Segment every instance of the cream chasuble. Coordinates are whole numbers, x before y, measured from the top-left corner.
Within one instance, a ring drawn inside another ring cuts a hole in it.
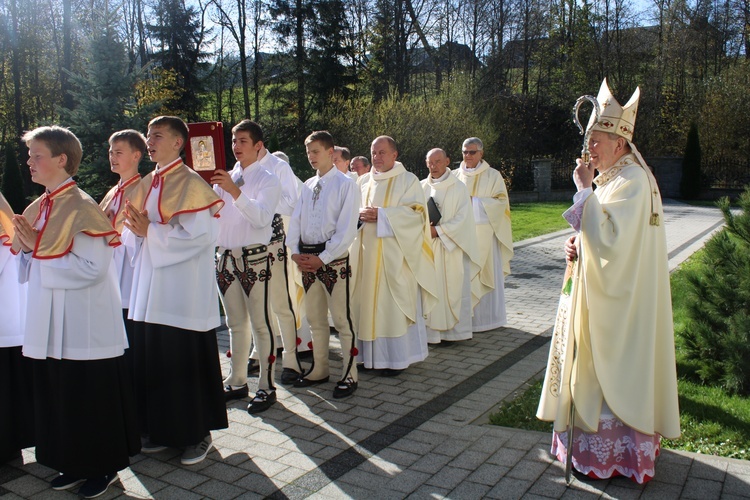
[[[509,201],[505,182],[500,173],[491,167],[483,159],[475,169],[467,169],[464,162],[452,173],[467,186],[470,196],[479,201],[486,214],[488,223],[482,223],[478,219],[476,227],[481,267],[479,278],[482,288],[479,297],[496,288],[495,271],[492,250],[492,245],[495,240],[499,243],[501,252],[502,270],[505,275],[510,274],[510,261],[514,255]]]
[[[649,225],[652,198],[655,200],[654,210],[663,222],[663,211],[659,195],[652,196],[648,174],[631,153],[622,157],[612,168],[595,178],[598,188],[585,202],[579,239],[579,260],[574,278],[570,311],[567,318],[559,318],[565,328],[555,328],[537,417],[543,420],[554,420],[554,429],[559,432],[566,431],[572,392],[576,410],[575,425],[588,432],[597,432],[603,400],[613,414],[628,426],[644,434],[659,434],[672,440],[680,435],[672,312],[665,230],[663,225]],[[572,344],[557,334],[567,330],[575,339],[577,351],[573,357]]]
[[[350,255],[356,278],[352,295],[357,298],[354,305],[358,336],[361,341],[371,341],[383,337],[399,337],[405,335],[408,327],[416,322],[418,286],[422,289],[422,300],[423,314],[428,313],[436,302],[434,264],[424,194],[418,179],[407,170],[397,161],[392,169],[383,173],[373,172],[368,181],[360,184],[362,207],[380,207],[378,217],[385,217],[393,232],[394,237],[378,237],[376,223],[363,223],[351,248]]]
[[[464,270],[463,257],[465,253],[469,259],[469,278],[472,282],[472,293],[471,302],[472,308],[478,303],[480,290],[478,280],[474,280],[480,269],[479,253],[472,207],[467,189],[449,170],[444,178],[436,182],[429,176],[421,182],[424,191],[425,199],[433,198],[441,214],[440,220],[437,226],[438,237],[430,239],[434,256],[437,285],[438,303],[427,316],[426,325],[433,330],[444,331],[454,328],[461,318],[460,314],[463,292]]]

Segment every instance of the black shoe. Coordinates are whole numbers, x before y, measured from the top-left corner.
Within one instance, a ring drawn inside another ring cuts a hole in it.
[[[257,361],[253,359],[249,359],[248,361],[248,365],[247,370],[248,376],[259,372],[260,371],[260,367],[258,362]]]
[[[352,395],[356,390],[358,386],[358,383],[350,378],[338,382],[333,392],[333,398],[337,399],[341,399]]]
[[[437,344],[435,345],[438,347],[450,347],[454,346],[458,344],[458,341],[451,341],[443,340]]]
[[[67,490],[75,487],[82,483],[86,482],[86,479],[80,478],[76,478],[68,474],[61,474],[51,481],[50,485],[53,490],[61,491],[62,490]]]
[[[88,479],[80,489],[78,495],[88,499],[97,497],[103,494],[107,491],[108,487],[118,480],[118,475],[116,472],[96,478]]]
[[[301,378],[301,374],[295,370],[288,368],[283,368],[281,376],[281,383],[285,385],[292,384]]]
[[[253,414],[259,413],[264,411],[271,407],[277,400],[276,391],[274,390],[268,392],[262,389],[257,391],[255,397],[251,401],[247,408],[248,413]]]
[[[301,378],[294,382],[293,387],[299,388],[303,388],[321,384],[325,383],[329,381],[329,377],[327,376],[322,379],[317,380],[313,380],[305,378]]]
[[[243,399],[249,395],[248,388],[246,384],[239,388],[234,388],[230,385],[224,385],[224,391],[225,401],[229,401],[237,399]]]
[[[297,357],[300,359],[309,359],[313,357],[313,352],[312,350],[309,350],[305,351],[297,351]]]
[[[380,370],[380,375],[386,377],[395,377],[400,375],[404,370],[402,369],[399,370],[395,369],[389,369],[388,368]]]

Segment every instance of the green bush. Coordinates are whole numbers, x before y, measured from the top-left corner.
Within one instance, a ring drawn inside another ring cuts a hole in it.
[[[739,198],[740,213],[735,214],[730,211],[729,200],[725,198],[718,203],[724,215],[726,228],[709,240],[697,266],[686,274],[689,291],[685,301],[687,319],[678,331],[687,359],[694,364],[697,374],[704,382],[721,386],[732,393],[750,394],[750,327],[750,189],[747,189]]]
[[[455,87],[437,96],[423,99],[412,96],[402,96],[392,93],[386,98],[376,102],[367,97],[336,101],[327,108],[330,114],[323,121],[335,138],[336,143],[348,147],[354,155],[370,156],[370,143],[376,136],[389,135],[395,139],[399,147],[399,159],[407,169],[415,173],[421,178],[426,176],[425,155],[431,148],[443,148],[454,163],[462,160],[461,149],[463,140],[472,136],[480,137],[485,145],[485,159],[492,165],[499,166],[500,151],[489,150],[491,144],[495,144],[497,139],[496,127],[480,113],[476,112],[476,106],[467,90]]]

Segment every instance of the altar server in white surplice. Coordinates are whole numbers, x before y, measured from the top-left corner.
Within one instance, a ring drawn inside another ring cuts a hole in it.
[[[436,284],[429,226],[423,190],[416,176],[408,171],[397,161],[398,151],[394,140],[387,136],[381,136],[372,141],[371,152],[373,168],[370,176],[360,181],[361,197],[360,221],[362,225],[352,248],[353,267],[356,271],[355,296],[359,302],[356,326],[360,345],[359,359],[366,368],[382,369],[381,375],[394,376],[411,364],[425,359],[428,353],[424,317],[436,302]]]
[[[433,149],[426,155],[426,163],[430,173],[427,178],[421,182],[428,205],[428,214],[438,220],[430,220],[431,241],[435,262],[438,303],[429,313],[426,320],[428,343],[436,343],[451,341],[466,340],[472,338],[472,307],[480,300],[472,290],[472,281],[479,273],[479,261],[474,218],[469,195],[465,185],[452,175],[449,167],[450,159],[442,149]],[[433,210],[429,209],[433,202]]]
[[[23,321],[25,316],[26,294],[26,285],[19,284],[17,257],[11,253],[11,245],[14,235],[14,228],[12,223],[13,211],[4,197],[0,193],[0,300],[4,306],[0,309],[0,380],[4,381],[5,389],[0,391],[0,436],[5,436],[0,441],[0,465],[21,456],[21,449],[34,446],[34,429],[32,383],[32,362],[21,354],[24,336]]]
[[[481,267],[478,293],[481,298],[479,302],[474,308],[473,331],[478,332],[491,330],[505,325],[507,321],[504,293],[504,277],[510,273],[510,261],[514,252],[513,248],[509,201],[505,182],[499,171],[492,168],[483,158],[483,143],[479,138],[473,137],[465,140],[462,147],[463,160],[459,168],[452,172],[457,178],[466,185],[472,199]]]
[[[140,448],[134,398],[123,354],[127,343],[122,317],[120,294],[113,262],[113,248],[120,244],[118,234],[95,201],[78,188],[72,177],[77,173],[82,155],[81,143],[68,129],[54,126],[37,128],[22,137],[29,148],[29,164],[32,181],[45,187],[45,193],[13,219],[15,231],[11,252],[19,255],[19,281],[27,284],[27,308],[22,354],[32,360],[36,461],[61,473],[50,482],[53,489],[69,489],[82,484],[79,495],[89,498],[102,494],[117,478],[117,472],[129,466],[129,460]]]
[[[213,446],[210,430],[226,428],[228,424],[215,329],[220,325],[218,292],[216,286],[214,258],[219,225],[218,212],[225,203],[199,175],[182,162],[180,154],[188,139],[188,127],[179,117],[161,116],[149,122],[147,142],[150,157],[157,167],[140,182],[145,193],[138,204],[127,203],[122,239],[133,257],[135,266],[129,311],[130,318],[134,320],[135,388],[142,434],[148,437],[141,448],[144,453],[156,453],[168,447],[184,448],[180,463],[191,466],[202,461]]]
[[[121,176],[118,183],[109,190],[100,203],[100,207],[105,213],[118,233],[122,233],[125,216],[126,199],[137,203],[135,197],[141,192],[139,184],[141,179],[138,169],[140,162],[147,153],[146,139],[139,131],[127,129],[113,133],[109,139],[109,158],[111,171]],[[114,262],[120,288],[124,322],[129,345],[132,345],[133,327],[133,321],[128,318],[128,310],[133,277],[133,269],[132,256],[127,254],[126,245],[120,245],[114,249]],[[125,357],[132,374],[134,363],[132,349],[127,348],[125,353]]]

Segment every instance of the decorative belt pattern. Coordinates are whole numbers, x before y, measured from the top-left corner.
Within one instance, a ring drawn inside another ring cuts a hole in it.
[[[303,286],[306,293],[312,285],[317,279],[323,284],[330,295],[338,279],[347,280],[352,276],[352,272],[348,256],[335,260],[321,267],[315,272],[303,272],[302,276]]]
[[[282,216],[279,214],[275,214],[272,223],[272,236],[269,244],[274,244],[284,240],[285,234]]]
[[[236,277],[248,298],[254,284],[258,281],[264,282],[270,279],[271,273],[268,263],[269,256],[266,245],[262,245],[254,247],[244,247],[240,258],[242,263],[242,268],[238,267],[236,258],[230,249],[226,249],[218,260],[216,268],[217,282],[221,293],[224,295]],[[227,270],[227,261],[231,261],[232,271]],[[264,263],[265,265],[259,272],[253,268],[263,266]]]

